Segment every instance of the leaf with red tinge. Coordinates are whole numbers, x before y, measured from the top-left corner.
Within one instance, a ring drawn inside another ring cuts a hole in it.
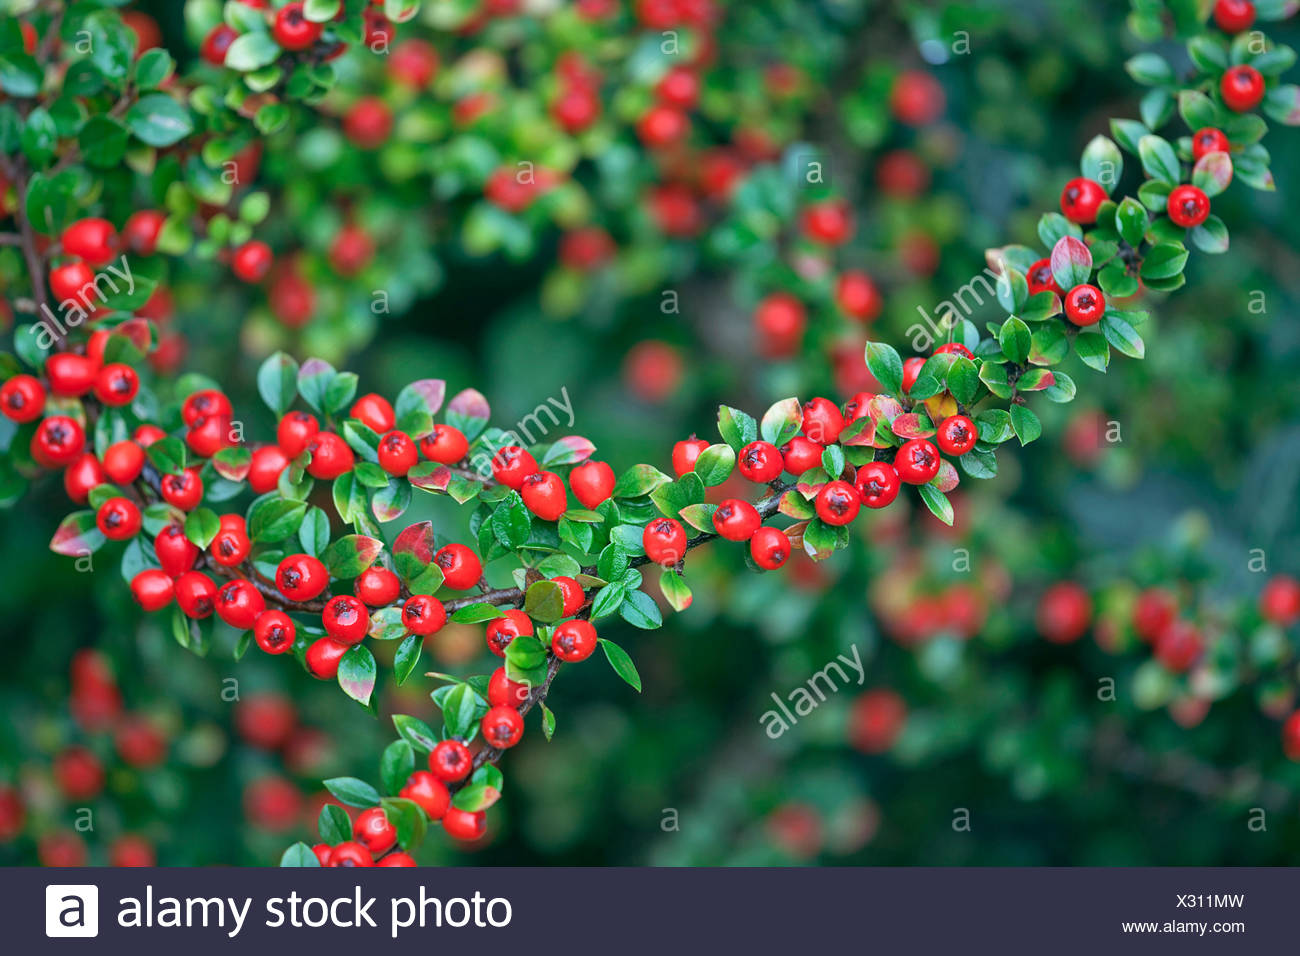
[[[874,443],[876,432],[876,422],[868,415],[849,424],[841,434],[839,438],[839,443],[845,446],[869,446]]]
[[[933,424],[928,417],[915,413],[906,413],[896,417],[893,421],[891,427],[896,436],[906,439],[927,438],[933,435],[935,431]]]
[[[453,474],[448,466],[432,462],[421,462],[409,471],[407,475],[410,484],[423,490],[433,492],[446,492],[452,479]]]
[[[326,549],[323,560],[332,575],[344,579],[354,578],[372,565],[383,549],[383,542],[376,538],[364,535],[352,534],[337,539]]]
[[[72,513],[62,521],[50,542],[50,549],[56,553],[74,557],[92,553],[100,548],[107,541],[97,527],[94,512],[87,510]]]
[[[252,455],[248,448],[241,447],[230,447],[218,451],[211,459],[214,470],[224,478],[236,482],[244,480],[251,467]]]
[[[877,395],[870,400],[867,406],[869,416],[878,423],[883,420],[890,422],[899,415],[903,413],[903,407],[899,401],[888,395]]]
[[[960,481],[959,476],[953,464],[947,460],[942,460],[937,474],[930,484],[945,494],[957,487]]]
[[[549,447],[541,462],[541,466],[557,466],[577,464],[589,458],[595,450],[595,445],[588,439],[578,436],[568,436],[559,439]]]
[[[1052,387],[1056,382],[1056,375],[1051,371],[1044,368],[1034,368],[1027,371],[1017,380],[1016,385],[1017,390],[1027,392],[1043,390]]]
[[[448,424],[460,430],[471,441],[482,432],[490,416],[490,406],[486,398],[477,390],[471,388],[461,391],[448,402],[446,420]]]
[[[434,428],[433,416],[441,409],[445,396],[446,384],[443,380],[433,379],[422,379],[410,383],[399,392],[394,407],[396,427],[416,439],[425,437],[432,433]]]
[[[798,400],[792,397],[780,401],[771,406],[764,414],[760,423],[760,434],[764,440],[779,446],[790,440],[798,431],[802,421],[802,412]]]
[[[345,653],[340,660],[337,676],[337,681],[346,694],[363,705],[368,704],[375,686],[377,670],[374,658],[370,650],[363,645],[358,644]]]
[[[787,491],[782,496],[778,505],[780,513],[797,520],[806,520],[815,516],[815,508],[803,497],[794,491]]]
[[[1214,151],[1202,156],[1194,166],[1191,179],[1192,184],[1203,191],[1207,197],[1213,197],[1223,192],[1231,182],[1233,174],[1232,160],[1226,152]]]
[[[416,577],[432,562],[435,551],[435,539],[432,522],[426,520],[410,525],[397,536],[391,549],[394,559],[395,569],[403,581],[407,582]]]
[[[1060,288],[1067,291],[1080,284],[1086,283],[1091,275],[1093,262],[1091,252],[1084,242],[1072,236],[1067,235],[1060,238],[1052,249],[1050,260],[1053,275]]]

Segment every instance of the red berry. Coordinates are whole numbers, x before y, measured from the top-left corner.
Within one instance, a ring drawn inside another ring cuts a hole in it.
[[[1051,266],[1050,259],[1044,258],[1032,263],[1026,275],[1029,294],[1034,295],[1044,291],[1050,291],[1059,295],[1063,294],[1054,277]]]
[[[422,636],[427,636],[437,632],[446,624],[447,616],[444,606],[439,600],[428,595],[414,595],[403,604],[402,617],[403,626],[410,632]]]
[[[397,841],[397,832],[395,827],[389,820],[384,810],[379,807],[373,807],[360,812],[353,823],[353,838],[363,845],[374,855],[382,854],[395,845]]]
[[[1133,621],[1134,630],[1142,640],[1154,644],[1176,619],[1178,609],[1175,597],[1164,589],[1150,588],[1140,593],[1135,606]]]
[[[1210,213],[1210,201],[1204,192],[1197,187],[1185,184],[1175,187],[1169,194],[1166,207],[1168,215],[1174,224],[1184,228],[1192,228],[1198,226],[1206,220]]]
[[[569,485],[575,496],[585,508],[593,509],[598,507],[611,497],[616,482],[615,475],[610,465],[604,462],[590,460],[577,465],[569,475]]]
[[[30,449],[32,456],[37,463],[48,468],[60,467],[70,464],[82,453],[85,443],[85,435],[81,425],[75,420],[66,416],[56,415],[41,419],[31,440]]]
[[[750,553],[755,563],[764,570],[774,570],[783,566],[789,558],[791,551],[791,544],[785,533],[779,529],[768,526],[759,528],[750,539]]]
[[[966,415],[954,415],[943,420],[938,428],[935,440],[941,450],[950,455],[961,456],[968,452],[975,446],[978,436],[978,432],[974,422]]]
[[[319,432],[319,423],[313,415],[302,411],[291,411],[282,417],[277,427],[277,445],[288,459],[295,459],[305,451],[312,440]]]
[[[337,273],[348,278],[356,277],[370,262],[374,255],[374,243],[368,232],[352,222],[342,226],[329,247],[328,256],[330,264]],[[376,431],[387,430],[377,428]]]
[[[0,411],[9,419],[20,424],[25,424],[39,418],[44,408],[46,393],[39,380],[28,374],[20,374],[11,378],[0,387]]]
[[[927,360],[920,357],[913,357],[905,360],[902,367],[903,372],[901,383],[901,390],[906,394],[915,383]]]
[[[434,776],[445,783],[456,782],[466,778],[472,770],[473,758],[465,744],[457,740],[448,739],[439,742],[433,749],[428,759],[430,770]]]
[[[1155,656],[1168,670],[1178,673],[1187,671],[1200,659],[1204,650],[1204,642],[1197,627],[1189,621],[1177,620],[1168,626],[1157,640],[1155,647]]]
[[[86,263],[79,261],[74,261],[56,267],[49,272],[49,284],[57,302],[62,303],[72,300],[87,304],[95,294],[94,281],[94,273]],[[89,294],[84,294],[87,288],[91,290]]]
[[[96,524],[101,533],[108,539],[117,541],[129,539],[139,532],[142,519],[138,508],[134,503],[123,497],[113,497],[104,502],[97,511]]]
[[[823,450],[822,446],[802,435],[796,435],[785,445],[781,449],[785,471],[795,476],[799,476],[812,469],[820,466],[822,459]]]
[[[571,133],[577,133],[586,129],[600,116],[601,104],[596,90],[584,84],[570,84],[562,87],[558,95],[551,105],[551,114],[564,129]]]
[[[874,461],[859,467],[855,479],[855,486],[859,493],[865,507],[876,509],[885,507],[895,500],[901,487],[901,481],[895,468],[886,462]]]
[[[227,53],[230,46],[239,35],[235,29],[227,24],[221,22],[209,32],[201,44],[200,53],[203,59],[212,64],[218,66],[224,65]]]
[[[597,632],[592,624],[585,620],[569,620],[557,626],[553,632],[551,645],[554,655],[567,663],[579,662],[589,657],[594,651],[598,643]]]
[[[826,446],[836,442],[845,424],[842,413],[838,407],[828,399],[817,397],[804,404],[802,418],[802,431],[805,437],[819,445]]]
[[[266,610],[257,617],[253,627],[254,639],[259,647],[266,653],[276,655],[285,653],[291,650],[296,637],[296,627],[292,619],[285,613],[279,610]]]
[[[656,95],[668,105],[686,110],[692,109],[696,106],[699,96],[699,79],[694,71],[687,67],[679,66],[669,70],[660,78],[655,88]]]
[[[192,426],[202,418],[230,418],[234,412],[229,399],[221,392],[214,389],[206,389],[194,392],[187,397],[182,406],[182,420],[188,426]]]
[[[85,503],[91,490],[106,481],[106,475],[100,463],[93,453],[86,452],[81,455],[64,470],[63,479],[65,490],[72,501],[79,504]]]
[[[674,443],[672,451],[672,466],[677,477],[681,477],[692,471],[699,456],[710,445],[706,440],[692,438]]]
[[[247,283],[256,283],[262,281],[270,271],[274,258],[271,249],[265,242],[258,240],[251,240],[241,245],[234,253],[231,262],[236,277]]]
[[[336,677],[340,661],[349,649],[349,645],[339,643],[327,637],[321,637],[312,643],[308,648],[305,655],[305,663],[310,674],[319,679],[328,680]]]
[[[837,280],[835,298],[840,309],[849,316],[860,321],[868,322],[878,317],[883,304],[881,295],[871,278],[863,271],[849,270],[842,273]]]
[[[392,114],[384,100],[376,96],[368,96],[362,98],[352,105],[344,117],[343,126],[344,133],[350,142],[361,149],[371,150],[382,146],[388,139],[392,131],[393,121]]]
[[[766,441],[758,440],[749,443],[742,448],[738,457],[738,469],[743,477],[757,483],[767,483],[779,478],[785,466],[781,452],[776,446]]]
[[[318,559],[310,555],[300,553],[287,556],[277,566],[275,581],[278,590],[289,600],[295,602],[305,602],[313,600],[325,590],[329,582],[329,574],[323,563]]]
[[[329,866],[330,855],[333,848],[327,844],[322,843],[312,845],[312,850],[316,857],[321,867],[325,867]]]
[[[969,359],[973,359],[973,354],[970,349],[960,343],[950,342],[942,345],[935,349],[934,354],[956,354]]]
[[[126,246],[130,251],[147,256],[155,253],[158,236],[167,218],[163,212],[152,210],[139,210],[131,215],[126,222],[121,235]]]
[[[1256,18],[1256,5],[1249,0],[1216,0],[1213,12],[1215,22],[1223,30],[1228,33],[1239,33],[1250,28]]]
[[[504,667],[498,667],[491,676],[488,687],[488,701],[493,706],[507,706],[517,708],[526,701],[532,688],[528,683],[518,682],[509,679]]]
[[[823,522],[835,526],[847,525],[858,515],[861,505],[861,498],[855,487],[845,481],[837,480],[826,483],[819,491],[815,500],[816,513]]]
[[[1227,69],[1220,80],[1220,91],[1226,105],[1235,112],[1243,112],[1253,109],[1263,100],[1265,92],[1265,82],[1259,71],[1248,65],[1237,65]]]
[[[498,657],[504,658],[506,649],[515,637],[535,634],[534,627],[530,618],[522,610],[510,609],[505,611],[503,617],[492,619],[488,624],[486,630],[486,640],[489,650]]]
[[[355,463],[355,457],[351,449],[341,437],[332,432],[318,432],[309,443],[306,450],[312,456],[306,468],[307,473],[313,477],[322,480],[332,480],[352,470]]]
[[[1095,286],[1088,284],[1080,284],[1071,289],[1065,298],[1064,305],[1066,316],[1074,324],[1081,327],[1090,326],[1100,321],[1105,313],[1105,299],[1103,293]]]
[[[890,110],[899,121],[910,126],[922,126],[931,123],[941,115],[945,106],[945,95],[942,87],[933,75],[919,70],[908,70],[899,74],[891,90],[889,100]]]
[[[777,292],[769,295],[759,302],[755,312],[754,319],[759,342],[759,350],[762,355],[772,358],[788,357],[796,351],[802,339],[807,323],[806,311],[802,303],[791,294],[783,292]]]
[[[520,492],[524,503],[527,508],[544,521],[556,521],[568,508],[567,497],[563,482],[555,473],[547,471],[539,471],[525,478]]]
[[[174,594],[174,582],[166,572],[158,569],[146,569],[139,572],[133,577],[130,585],[133,597],[144,610],[150,612],[159,610],[170,604]]]
[[[929,441],[922,439],[913,439],[904,443],[895,454],[894,467],[901,481],[911,484],[925,484],[932,480],[938,472],[940,464],[938,449]]]
[[[1226,152],[1230,150],[1230,143],[1226,135],[1215,127],[1205,127],[1195,132],[1192,137],[1193,160],[1198,160],[1210,152]]]
[[[413,801],[421,807],[431,820],[440,820],[450,805],[450,795],[445,784],[429,771],[420,770],[414,772],[409,776],[405,785],[399,790],[399,796]]]
[[[439,59],[436,49],[424,40],[416,39],[408,39],[397,45],[390,56],[388,65],[389,73],[398,83],[414,89],[420,89],[428,85],[435,74],[439,64]]]
[[[350,410],[350,417],[357,419],[380,435],[393,430],[395,426],[395,413],[391,404],[383,397],[373,392],[357,399]]]
[[[113,363],[103,367],[99,372],[94,385],[95,396],[104,404],[111,406],[123,406],[128,404],[135,398],[139,388],[139,379],[134,369],[124,363]]]
[[[664,516],[648,522],[643,531],[643,544],[647,557],[654,563],[666,567],[672,567],[684,558],[687,546],[687,535],[682,525],[676,520]]]
[[[517,491],[521,488],[526,477],[538,471],[538,466],[532,455],[524,448],[517,446],[506,446],[499,449],[490,462],[491,470],[496,481],[503,485]]]
[[[1290,715],[1283,725],[1282,735],[1284,752],[1289,759],[1300,762],[1300,711],[1296,711]]]
[[[246,477],[251,489],[257,494],[264,494],[276,488],[281,475],[289,463],[289,459],[277,445],[266,445],[256,449],[252,452],[250,468]]]
[[[848,203],[841,200],[829,200],[812,204],[804,209],[802,217],[802,225],[804,233],[808,238],[816,242],[833,245],[839,245],[851,238],[854,232],[853,216]]]
[[[485,714],[480,723],[480,728],[484,739],[488,746],[497,749],[508,749],[518,743],[524,732],[524,719],[515,708],[507,706],[494,706]]]
[[[460,430],[448,425],[439,424],[434,426],[434,432],[420,441],[420,450],[428,460],[447,465],[453,465],[463,460],[468,450],[468,442],[465,435]]]
[[[1061,644],[1076,642],[1087,630],[1091,622],[1092,612],[1092,602],[1087,592],[1077,583],[1068,581],[1055,584],[1044,593],[1038,605],[1036,620],[1039,633],[1050,642]]]
[[[183,511],[189,511],[198,506],[203,496],[204,488],[197,468],[188,468],[177,474],[167,474],[161,478],[160,489],[163,499]]]
[[[111,223],[101,218],[84,218],[65,228],[61,236],[61,240],[64,253],[81,259],[90,265],[97,267],[105,265],[114,257],[117,237],[115,230]]]
[[[314,44],[322,35],[322,25],[305,19],[304,10],[304,3],[299,0],[295,0],[278,9],[272,29],[274,40],[286,50],[294,51],[306,49]]]
[[[449,836],[462,841],[472,841],[480,839],[486,833],[486,813],[482,811],[471,812],[449,807],[442,819],[443,827]]]
[[[237,579],[227,583],[217,592],[216,609],[218,616],[226,623],[240,630],[251,629],[265,609],[265,599],[252,583],[244,579]]]
[[[334,846],[330,851],[328,867],[369,867],[374,865],[373,857],[370,851],[360,843],[353,841],[347,841]],[[293,4],[301,8],[301,3]]]
[[[251,550],[251,542],[246,532],[238,527],[220,530],[210,543],[209,550],[213,560],[218,564],[224,567],[234,567],[242,563],[248,556]]]
[[[223,448],[232,444],[230,437],[232,422],[228,416],[221,415],[201,416],[191,425],[185,436],[186,445],[199,457],[210,458]]]
[[[567,576],[558,576],[550,579],[561,589],[562,599],[561,617],[569,617],[577,613],[585,602],[586,596],[581,584],[574,578]]]
[[[364,639],[369,628],[370,619],[367,610],[360,600],[350,595],[336,595],[327,602],[322,613],[322,623],[329,637],[341,644],[354,645],[359,643]]]
[[[434,561],[442,571],[446,585],[454,590],[467,590],[477,585],[482,576],[482,566],[479,558],[469,547],[455,542],[442,547],[434,556]]]
[[[683,112],[668,106],[656,105],[647,110],[640,118],[636,125],[637,134],[643,143],[651,149],[664,148],[679,143],[689,134],[691,126],[689,117]]]
[[[294,268],[290,267],[278,273],[274,279],[268,292],[268,302],[274,315],[281,323],[290,328],[300,328],[309,322],[315,312],[316,302],[315,287]]]
[[[387,568],[372,566],[357,576],[354,585],[355,594],[369,607],[384,607],[397,601],[400,593],[401,583],[396,574]]]
[[[383,435],[378,445],[378,464],[388,473],[395,476],[404,476],[418,463],[419,455],[416,444],[405,432],[393,430]]]
[[[59,753],[54,761],[53,767],[54,775],[65,797],[72,800],[87,800],[97,796],[103,789],[105,777],[104,768],[98,757],[85,747],[71,746]]]
[[[1300,582],[1296,578],[1285,575],[1277,575],[1269,580],[1262,591],[1259,600],[1259,612],[1264,619],[1283,627],[1288,627],[1300,620]]]
[[[849,737],[851,745],[859,751],[870,754],[884,753],[892,747],[903,729],[907,714],[906,704],[896,692],[886,689],[878,689],[865,692],[852,702],[849,718]]]
[[[192,569],[200,553],[200,549],[188,539],[181,527],[175,524],[169,524],[159,531],[154,540],[155,553],[164,572],[173,577],[177,577]]]
[[[61,396],[82,396],[94,387],[99,370],[98,364],[87,356],[64,352],[52,355],[46,360],[45,371],[52,393]]]
[[[183,613],[192,618],[201,619],[210,616],[215,608],[217,588],[210,578],[200,572],[194,571],[187,571],[178,577],[175,583],[175,598]]]
[[[720,536],[730,541],[747,541],[761,525],[761,517],[752,504],[740,499],[731,498],[721,502],[715,510],[712,517],[714,527]]]
[[[846,424],[854,422],[860,419],[869,417],[871,410],[870,403],[876,396],[869,392],[857,392],[843,407],[843,412]]]
[[[1071,222],[1082,225],[1089,225],[1095,223],[1099,206],[1106,198],[1106,191],[1093,180],[1077,176],[1066,184],[1061,194],[1060,204],[1063,215]]]

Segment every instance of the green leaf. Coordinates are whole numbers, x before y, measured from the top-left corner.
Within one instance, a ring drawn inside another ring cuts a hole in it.
[[[346,805],[361,808],[367,808],[377,805],[380,800],[380,795],[374,787],[364,781],[354,777],[335,777],[323,781],[324,786],[341,802]],[[395,715],[394,721],[398,720]]]
[[[979,386],[978,370],[973,362],[963,356],[957,356],[948,371],[947,378],[947,388],[958,402],[965,404],[972,400]]]
[[[318,833],[322,841],[332,845],[351,840],[352,836],[351,822],[346,812],[338,804],[328,803],[321,807],[318,817]]]
[[[1114,142],[1106,136],[1097,135],[1086,146],[1082,156],[1081,166],[1083,176],[1098,183],[1109,193],[1115,188],[1122,174],[1123,166],[1122,155]]]
[[[506,661],[522,671],[532,671],[545,663],[547,658],[548,650],[537,637],[530,635],[522,635],[513,639],[506,649]]]
[[[1024,405],[1012,405],[1010,409],[1011,423],[1014,431],[1022,446],[1028,444],[1041,436],[1042,426],[1037,416]]]
[[[1135,247],[1142,242],[1149,224],[1149,217],[1141,203],[1131,197],[1125,197],[1118,206],[1115,217],[1116,228],[1122,238],[1131,245]]]
[[[720,436],[736,452],[758,438],[758,428],[756,420],[744,412],[722,404],[718,412],[718,425]]]
[[[434,427],[433,416],[441,409],[445,396],[446,386],[444,380],[432,379],[425,379],[412,382],[400,390],[394,405],[396,420],[396,428],[405,432],[413,438],[419,439],[432,434]]]
[[[364,705],[369,703],[376,683],[377,669],[373,655],[369,649],[359,644],[349,649],[340,660],[337,676],[338,684],[348,696]]]
[[[661,627],[663,623],[662,614],[653,599],[643,591],[635,590],[628,592],[622,604],[619,609],[620,615],[625,621],[640,629],[651,630]]]
[[[949,526],[953,525],[954,515],[953,507],[947,496],[932,485],[926,484],[917,486],[918,493],[932,514]]]
[[[321,867],[320,862],[315,853],[307,844],[300,841],[295,843],[285,850],[279,862],[279,867]]]
[[[220,520],[216,513],[207,507],[199,507],[187,515],[184,527],[186,537],[193,543],[202,550],[206,550],[220,530]]]
[[[802,423],[802,416],[799,403],[797,398],[786,398],[772,405],[763,415],[760,425],[760,433],[763,439],[779,447],[796,435]]]
[[[638,692],[642,692],[642,683],[638,672],[630,656],[618,645],[608,639],[600,638],[599,642],[611,666],[617,674],[621,678]]]
[[[1154,53],[1144,52],[1131,57],[1125,64],[1125,69],[1136,82],[1145,85],[1165,85],[1173,83],[1175,79],[1174,70],[1162,56]]]
[[[670,477],[648,464],[639,464],[631,467],[620,476],[613,490],[613,498],[632,498],[647,494],[662,485],[672,481]]]
[[[1140,139],[1138,144],[1140,156],[1144,171],[1152,178],[1170,184],[1177,184],[1181,179],[1181,168],[1173,147],[1164,139],[1151,133]]]
[[[402,685],[410,677],[419,661],[423,645],[423,639],[418,635],[410,633],[402,642],[395,653],[394,664],[394,673],[397,684]]]
[[[1211,215],[1200,225],[1191,230],[1190,236],[1194,244],[1203,251],[1210,254],[1218,254],[1226,252],[1229,247],[1229,234],[1226,226],[1218,216]]]
[[[1022,363],[1028,358],[1031,345],[1031,335],[1028,325],[1013,315],[1004,322],[999,331],[998,342],[1005,356],[1013,362]]]
[[[542,713],[542,729],[545,740],[549,742],[552,738],[555,731],[556,723],[554,713],[548,708],[544,702],[539,702],[539,707]]]
[[[1112,119],[1110,123],[1112,135],[1121,147],[1130,153],[1135,155],[1139,153],[1139,143],[1142,137],[1148,135],[1150,131],[1144,124],[1135,120],[1123,119]],[[1050,247],[1051,243],[1044,243]]]
[[[526,589],[523,609],[528,616],[544,624],[550,624],[559,621],[563,615],[563,591],[553,580],[536,581]]]
[[[1120,312],[1107,309],[1099,325],[1102,333],[1109,344],[1124,354],[1137,359],[1144,358],[1144,344],[1142,338]]]
[[[275,61],[281,52],[279,46],[268,33],[259,31],[250,31],[236,38],[228,48],[225,60],[225,67],[242,72],[248,72],[259,69]]]
[[[397,740],[391,742],[385,749],[381,757],[380,776],[385,790],[391,795],[397,795],[415,769],[414,749],[407,740]]]
[[[1195,90],[1181,90],[1178,95],[1178,109],[1188,128],[1194,132],[1206,127],[1217,127],[1219,122],[1219,111],[1211,99],[1203,93]]]
[[[41,89],[43,78],[43,73],[35,58],[19,50],[9,50],[0,55],[0,90],[14,97],[27,98],[35,97]]]
[[[125,118],[127,126],[135,137],[150,146],[164,147],[173,145],[193,132],[193,124],[188,111],[166,93],[151,93],[140,98],[127,112]]]
[[[495,605],[485,602],[477,602],[458,609],[451,617],[451,620],[457,623],[479,623],[501,617],[504,612]]]
[[[260,367],[257,376],[258,391],[263,400],[276,416],[282,416],[292,404],[297,395],[298,363],[284,352],[276,352],[265,360]]]
[[[403,714],[395,714],[391,719],[400,737],[410,743],[417,753],[427,755],[436,745],[439,738],[427,724],[415,717]],[[374,805],[375,800],[371,800],[369,804],[362,804],[362,806]]]
[[[1109,361],[1109,346],[1102,334],[1096,331],[1085,331],[1080,333],[1075,337],[1074,346],[1076,353],[1085,364],[1099,371],[1106,371]]]
[[[705,486],[712,487],[722,484],[731,474],[736,464],[736,452],[729,444],[714,444],[705,449],[698,457],[693,469]]]
[[[1167,279],[1181,274],[1188,258],[1188,250],[1178,243],[1167,242],[1157,244],[1148,251],[1141,265],[1140,274],[1144,279]]]
[[[599,620],[618,612],[626,598],[627,590],[621,583],[611,583],[599,589],[595,594],[593,598],[590,615],[591,621]]]
[[[516,550],[528,541],[532,526],[531,517],[518,492],[512,491],[494,509],[489,520],[494,537],[504,547],[509,550]]]
[[[1077,225],[1070,222],[1061,214],[1053,212],[1045,214],[1040,217],[1037,229],[1039,237],[1044,246],[1050,250],[1054,248],[1063,237],[1070,236],[1076,238],[1082,238],[1082,229]]]
[[[277,497],[262,498],[252,506],[248,519],[248,529],[251,540],[255,542],[272,542],[284,540],[297,532],[305,515],[306,507],[304,502],[284,499]]]
[[[1193,185],[1199,188],[1210,198],[1222,193],[1231,181],[1233,173],[1233,162],[1227,153],[1217,151],[1204,154],[1194,165],[1191,180]]]
[[[689,607],[693,600],[691,591],[681,576],[675,570],[668,570],[663,572],[660,578],[660,588],[666,599],[675,610],[680,612]]]
[[[440,704],[445,727],[452,737],[469,738],[474,735],[477,722],[487,710],[486,702],[481,699],[467,683],[459,683],[452,687]]]
[[[884,343],[868,342],[865,348],[865,358],[868,368],[884,390],[894,394],[900,394],[902,389],[902,361],[896,350]]]

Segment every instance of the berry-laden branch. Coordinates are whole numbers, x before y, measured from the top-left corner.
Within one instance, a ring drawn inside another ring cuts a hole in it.
[[[745,544],[756,569],[778,570],[797,546],[818,560],[848,545],[848,527],[863,508],[886,508],[908,484],[941,520],[953,521],[947,493],[960,481],[953,458],[971,478],[997,474],[996,447],[1014,436],[1028,444],[1042,429],[1027,400],[1035,390],[1058,402],[1073,399],[1075,383],[1056,367],[1072,349],[1089,366],[1105,369],[1111,348],[1141,358],[1140,313],[1119,311],[1110,303],[1145,288],[1165,292],[1182,285],[1188,239],[1207,253],[1226,250],[1226,229],[1208,207],[1234,176],[1270,189],[1257,104],[1289,123],[1299,119],[1296,87],[1268,87],[1265,79],[1290,65],[1290,51],[1200,36],[1188,46],[1195,73],[1171,92],[1193,135],[1172,144],[1134,121],[1118,121],[1084,151],[1082,177],[1065,184],[1060,212],[1042,217],[1038,234],[1048,254],[1013,245],[990,252],[1007,318],[982,336],[970,321],[953,322],[932,358],[903,360],[886,344],[868,344],[865,358],[883,390],[838,404],[824,397],[780,400],[758,418],[724,405],[718,415],[719,442],[689,438],[672,449],[672,476],[646,463],[617,472],[576,435],[525,449],[512,433],[488,427],[490,408],[481,393],[467,389],[445,402],[445,383],[430,378],[409,384],[390,402],[375,393],[356,398],[357,378],[315,358],[300,365],[283,352],[270,356],[257,375],[259,393],[279,419],[274,443],[248,444],[218,383],[187,375],[164,398],[142,384],[139,369],[154,340],[148,322],[101,328],[53,355],[18,347],[37,374],[11,374],[0,391],[0,410],[10,421],[4,463],[9,473],[61,468],[69,497],[90,507],[65,518],[50,545],[59,554],[82,555],[124,541],[123,568],[138,602],[149,612],[170,608],[177,642],[206,653],[215,617],[240,633],[236,657],[254,643],[269,654],[293,653],[313,676],[336,680],[349,696],[372,708],[378,669],[367,640],[396,641],[395,678],[401,684],[415,671],[424,645],[448,621],[486,624],[487,648],[504,662],[490,675],[446,679],[434,694],[443,728],[403,714],[380,768],[386,795],[354,777],[326,782],[340,800],[366,809],[351,830],[330,810],[321,815],[322,846],[291,848],[285,862],[399,865],[432,820],[457,839],[479,838],[504,782],[495,761],[522,737],[525,713],[537,708],[548,739],[556,723],[544,700],[562,663],[584,661],[600,646],[616,673],[639,690],[640,678],[627,652],[598,633],[596,623],[616,616],[641,629],[661,626],[662,611],[643,587],[642,567],[658,564],[662,596],[678,611],[691,603],[683,566],[690,548],[718,538]],[[381,527],[402,517],[418,489],[472,506],[468,543],[442,540],[428,520],[411,524],[387,541]],[[1146,177],[1133,198],[1109,199],[1122,180],[1121,148],[1138,157]],[[756,494],[710,502],[710,493],[737,472]],[[241,513],[226,506],[247,490],[256,495]]]

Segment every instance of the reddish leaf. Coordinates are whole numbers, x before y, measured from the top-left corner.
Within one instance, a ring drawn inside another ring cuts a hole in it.
[[[876,422],[869,415],[852,423],[840,434],[839,443],[845,446],[869,446],[874,443],[876,432]]]
[[[1028,371],[1017,380],[1016,387],[1019,391],[1036,391],[1048,388],[1055,384],[1056,379],[1054,373],[1044,368],[1035,368]]]
[[[585,460],[591,456],[595,449],[595,445],[588,439],[578,436],[568,436],[559,439],[550,446],[541,462],[542,466],[555,466],[576,464]]]
[[[906,413],[896,417],[893,421],[891,427],[895,435],[904,439],[927,438],[936,433],[933,424],[928,417],[915,413]]]
[[[75,557],[94,552],[105,543],[105,538],[97,528],[94,512],[87,510],[72,513],[62,521],[50,542],[50,549],[58,554]]]
[[[451,399],[447,408],[447,422],[460,430],[471,440],[480,433],[490,417],[490,406],[487,400],[480,392],[471,388],[462,391]]]
[[[224,478],[236,482],[244,480],[250,470],[252,458],[251,452],[247,448],[241,447],[224,448],[211,458],[214,469]]]
[[[960,480],[957,470],[949,460],[942,460],[937,476],[929,483],[945,494],[958,486]]]
[[[431,563],[435,550],[435,540],[432,522],[426,520],[411,525],[402,531],[395,539],[392,548],[396,570],[403,580],[409,580],[417,576]]]
[[[446,492],[453,475],[449,467],[432,462],[422,462],[411,469],[407,476],[412,485],[427,491],[436,492]]]

